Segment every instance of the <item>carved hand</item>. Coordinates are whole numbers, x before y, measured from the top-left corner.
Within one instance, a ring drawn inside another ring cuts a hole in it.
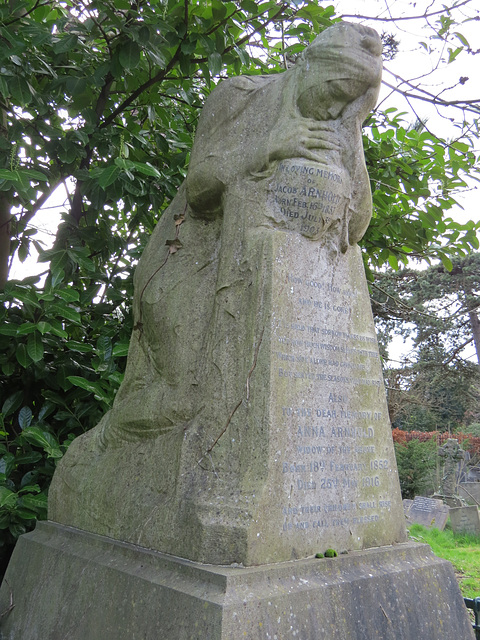
[[[281,160],[288,158],[302,157],[315,162],[322,161],[322,154],[318,153],[319,150],[331,150],[341,152],[342,146],[338,132],[338,123],[334,121],[319,121],[307,118],[295,118],[282,121],[272,130],[269,139],[269,161]]]

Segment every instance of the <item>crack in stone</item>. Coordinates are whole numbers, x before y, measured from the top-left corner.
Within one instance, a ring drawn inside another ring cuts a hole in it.
[[[199,466],[204,457],[208,455],[211,458],[210,454],[213,449],[227,430],[236,412],[243,403],[244,399],[248,402],[250,397],[250,379],[256,367],[258,355],[263,338],[265,328],[263,327],[256,347],[252,366],[247,375],[245,386],[245,396],[240,399],[231,412],[224,427],[211,446],[207,450],[205,454],[198,462]],[[213,468],[213,461],[212,466]]]

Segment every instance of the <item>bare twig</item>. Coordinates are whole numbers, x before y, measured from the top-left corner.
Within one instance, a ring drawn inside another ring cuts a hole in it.
[[[457,9],[471,2],[471,0],[465,0],[457,4],[457,3],[449,7],[444,7],[440,10],[434,11],[433,12],[410,16],[392,17],[393,16],[386,18],[378,16],[375,17],[356,14],[344,14],[340,17],[343,19],[350,18],[386,22],[394,22],[411,20],[422,19],[427,19],[433,16],[446,13],[452,9]]]

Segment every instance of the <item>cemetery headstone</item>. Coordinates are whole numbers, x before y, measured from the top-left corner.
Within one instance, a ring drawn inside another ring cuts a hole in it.
[[[465,482],[459,484],[458,491],[459,495],[467,504],[480,506],[480,482]]]
[[[4,640],[51,638],[211,640],[320,638],[360,640],[429,637],[473,637],[452,569],[423,546],[406,542],[406,531],[380,363],[359,243],[373,211],[360,127],[376,102],[381,78],[381,39],[369,27],[340,23],[324,31],[283,75],[232,78],[221,83],[208,98],[200,119],[186,182],[162,217],[135,273],[134,326],[125,378],[112,409],[95,429],[74,441],[59,465],[49,493],[49,519],[19,542],[0,593],[0,611],[7,609],[11,588],[17,601],[3,623]],[[329,547],[341,556],[321,560],[313,557]]]
[[[462,507],[450,508],[449,514],[452,528],[455,533],[469,533],[477,536],[480,535],[480,521],[478,507],[476,506],[460,506]]]
[[[448,505],[444,504],[442,500],[425,497],[416,496],[408,508],[407,517],[409,522],[423,525],[429,528],[437,528],[442,531],[446,524],[449,514],[449,509]]]
[[[442,482],[442,494],[446,497],[451,497],[456,495],[457,475],[458,463],[465,458],[465,453],[461,448],[457,439],[449,438],[445,444],[439,448],[438,455],[443,459],[444,463]]]

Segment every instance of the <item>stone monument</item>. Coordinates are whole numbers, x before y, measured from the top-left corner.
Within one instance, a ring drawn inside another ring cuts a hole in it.
[[[452,529],[455,533],[463,534],[467,533],[476,536],[480,536],[480,519],[478,507],[474,504],[469,506],[463,506],[450,508],[449,512]]]
[[[465,459],[465,453],[461,448],[457,439],[452,438],[448,438],[447,442],[439,448],[438,453],[439,457],[443,460],[443,473],[441,489],[441,495],[446,503],[451,507],[458,507],[462,506],[462,501],[457,495],[457,479],[458,463]]]
[[[428,528],[436,528],[441,531],[444,529],[449,516],[450,508],[442,500],[438,499],[420,496],[415,496],[415,500],[403,500],[405,516],[408,523],[415,523],[420,524]]]
[[[49,494],[49,519],[19,543],[0,596],[5,610],[12,592],[17,605],[5,617],[3,638],[141,639],[349,639],[441,637],[473,637],[450,564],[435,558],[424,545],[408,544],[378,351],[361,255],[357,244],[368,226],[373,205],[363,154],[361,124],[377,101],[381,74],[381,41],[368,27],[341,23],[324,31],[285,73],[273,76],[239,77],[222,82],[207,100],[198,127],[187,179],[158,225],[136,271],[135,321],[125,378],[112,409],[95,429],[74,441],[57,470]],[[341,555],[330,560],[313,558],[329,547]]]

